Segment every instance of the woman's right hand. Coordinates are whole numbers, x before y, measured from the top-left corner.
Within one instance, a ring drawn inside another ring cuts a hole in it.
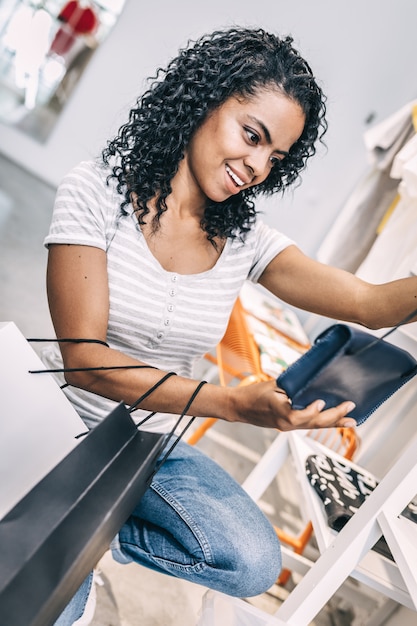
[[[346,416],[355,408],[354,402],[346,401],[335,407],[326,409],[323,401],[319,398],[301,410],[294,410],[288,397],[285,392],[277,387],[276,382],[273,380],[244,386],[228,388],[228,413],[227,420],[248,423],[262,427],[274,428],[284,431],[300,429],[339,427],[356,427],[356,421]]]

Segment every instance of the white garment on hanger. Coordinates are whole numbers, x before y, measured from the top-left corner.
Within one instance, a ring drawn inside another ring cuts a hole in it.
[[[390,221],[386,226],[357,272],[357,276],[370,282],[377,283],[386,282],[410,275],[411,268],[417,263],[417,205],[415,201],[400,201],[395,210]]]
[[[415,156],[404,164],[403,169],[402,184],[407,193],[408,197],[412,198],[417,199],[417,153]]]
[[[368,156],[371,166],[353,190],[321,245],[317,254],[317,260],[351,271],[356,272],[368,255],[377,238],[377,229],[382,219],[396,196],[398,183],[403,175],[393,169],[393,161],[404,145],[410,150],[414,150],[414,144],[408,145],[415,135],[412,120],[413,107],[417,105],[417,100],[408,103],[392,115],[367,131],[364,135],[364,141],[368,151]]]
[[[384,169],[394,157],[400,148],[409,130],[410,123],[413,107],[417,105],[417,99],[406,104],[393,114],[364,133],[364,143],[369,153],[369,157],[372,163],[380,169]]]
[[[410,162],[417,156],[417,134],[415,134],[403,147],[398,153],[395,157],[393,163],[390,174],[391,178],[402,180],[404,177],[405,168],[410,169],[415,169],[415,165],[406,165]]]
[[[385,282],[417,274],[417,135],[415,135],[396,156],[392,169],[395,176],[402,179],[398,187],[400,199],[394,210],[387,221],[384,228],[377,238],[369,253],[356,273],[361,278],[373,283]],[[404,332],[417,337],[417,322],[404,327]]]
[[[398,187],[400,199],[384,228],[377,238],[366,258],[356,272],[358,276],[372,282],[384,282],[408,276],[417,263],[417,134],[414,134],[395,156],[391,170],[391,177],[401,181]],[[411,113],[410,104],[400,110],[401,115],[394,116],[399,124],[405,116],[410,117]],[[393,125],[392,122],[387,128],[387,136],[380,135],[386,140]]]

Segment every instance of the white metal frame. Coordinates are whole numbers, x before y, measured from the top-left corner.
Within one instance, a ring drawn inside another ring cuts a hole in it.
[[[289,453],[293,457],[303,493],[303,499],[312,521],[321,555],[315,563],[284,548],[284,564],[304,576],[275,614],[285,624],[297,626],[307,626],[349,576],[358,580],[404,606],[417,611],[417,526],[399,515],[416,494],[417,478],[417,437],[408,447],[354,516],[338,534],[328,527],[322,503],[310,485],[305,474],[305,459],[310,454],[320,451],[346,462],[343,458],[299,432],[280,433],[243,485],[246,491],[257,501],[280,469]],[[383,533],[395,559],[395,563],[370,549]]]

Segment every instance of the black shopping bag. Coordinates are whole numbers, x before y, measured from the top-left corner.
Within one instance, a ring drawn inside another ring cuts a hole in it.
[[[8,626],[47,626],[52,625],[90,571],[108,548],[109,544],[145,492],[155,468],[157,458],[164,445],[166,435],[147,432],[138,430],[125,406],[121,404],[94,429],[25,496],[0,521],[0,622]]]

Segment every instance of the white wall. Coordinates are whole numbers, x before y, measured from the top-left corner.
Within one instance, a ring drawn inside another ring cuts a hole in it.
[[[125,8],[114,30],[95,54],[47,143],[42,145],[12,128],[1,126],[0,151],[53,185],[57,184],[65,172],[80,160],[96,154],[124,120],[129,107],[143,88],[146,77],[153,74],[156,67],[165,64],[187,40],[215,28],[233,25],[260,26],[283,35],[292,34],[300,51],[308,59],[328,96],[328,116],[330,128],[325,140],[329,150],[316,156],[303,177],[303,185],[283,200],[279,198],[262,202],[260,206],[266,211],[265,220],[295,238],[305,251],[311,254],[315,252],[339,208],[366,166],[366,158],[362,138],[368,115],[375,112],[375,121],[379,121],[417,95],[417,39],[415,31],[417,20],[417,4],[412,0],[340,0],[211,0],[205,3],[194,0],[154,0],[150,2],[127,0]]]

